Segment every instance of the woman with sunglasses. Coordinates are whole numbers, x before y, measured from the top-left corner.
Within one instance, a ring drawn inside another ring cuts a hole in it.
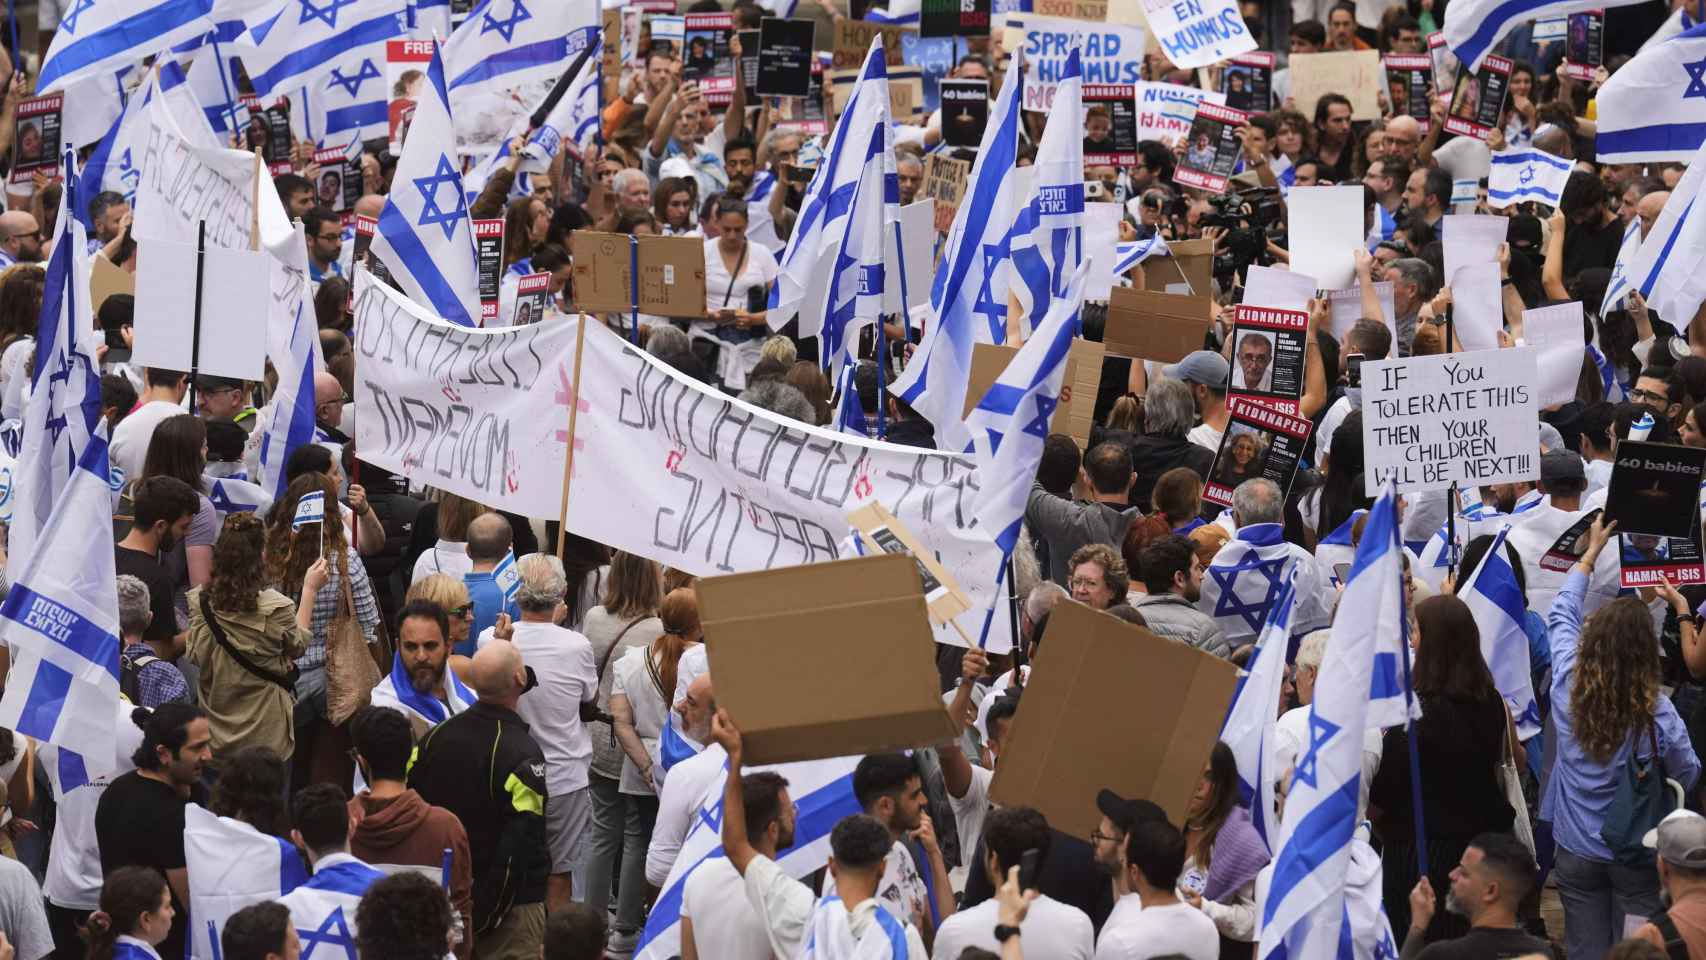
[[[463,581],[445,573],[435,573],[415,581],[409,588],[405,597],[405,603],[418,599],[433,602],[445,610],[449,618],[449,640],[453,653],[459,658],[471,657],[474,650],[471,627],[474,620],[473,607],[469,591]]]

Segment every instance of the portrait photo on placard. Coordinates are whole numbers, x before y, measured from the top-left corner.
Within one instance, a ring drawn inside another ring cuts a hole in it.
[[[1243,330],[1240,334],[1235,346],[1232,385],[1232,390],[1265,393],[1272,391],[1272,364],[1274,356],[1274,345],[1273,334],[1256,330]]]
[[[1262,476],[1266,460],[1272,445],[1272,434],[1248,423],[1233,423],[1228,426],[1221,450],[1213,469],[1214,482],[1234,489],[1244,481]]]

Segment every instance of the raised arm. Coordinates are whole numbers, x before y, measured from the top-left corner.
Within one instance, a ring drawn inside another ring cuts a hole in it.
[[[713,718],[711,738],[726,750],[728,771],[725,785],[721,834],[725,852],[731,865],[743,876],[752,860],[760,854],[751,844],[746,829],[742,780],[742,741],[740,733],[725,709],[718,709]]]
[[[1542,271],[1542,278],[1545,295],[1550,299],[1565,300],[1569,297],[1564,282],[1563,253],[1565,233],[1567,221],[1566,217],[1561,211],[1553,214],[1549,220],[1550,232],[1547,239]]]

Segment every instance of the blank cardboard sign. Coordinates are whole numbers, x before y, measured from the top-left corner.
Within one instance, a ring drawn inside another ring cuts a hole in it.
[[[139,241],[138,262],[151,268],[135,274],[135,341],[131,361],[139,367],[155,367],[246,380],[259,381],[264,375],[266,338],[264,327],[270,295],[267,252],[208,246],[203,253],[199,356],[195,350],[197,253],[195,245],[144,239]]]
[[[726,708],[742,733],[747,762],[754,765],[800,761],[898,750],[947,742],[955,733],[940,695],[933,636],[917,562],[910,555],[883,555],[701,579],[696,587],[711,672],[715,678],[719,706]]]
[[[1204,338],[1213,323],[1215,305],[1212,297],[1183,295],[1115,287],[1110,298],[1103,342],[1107,355],[1170,363],[1178,362],[1190,353],[1203,348]]]
[[[1233,664],[1067,600],[1050,615],[1048,634],[1007,737],[990,789],[991,800],[1005,806],[1031,806],[1041,811],[1054,828],[1087,841],[1101,819],[1094,800],[1104,787],[1126,797],[1148,799],[1163,807],[1172,823],[1184,823],[1187,807],[1214,744],[1237,682]]]

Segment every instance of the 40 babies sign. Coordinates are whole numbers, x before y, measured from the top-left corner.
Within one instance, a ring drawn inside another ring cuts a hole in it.
[[[1463,488],[1536,479],[1539,471],[1536,358],[1531,347],[1366,362],[1362,374],[1365,489],[1370,496],[1378,495],[1388,478],[1395,478],[1399,492],[1445,489],[1455,483]]]

